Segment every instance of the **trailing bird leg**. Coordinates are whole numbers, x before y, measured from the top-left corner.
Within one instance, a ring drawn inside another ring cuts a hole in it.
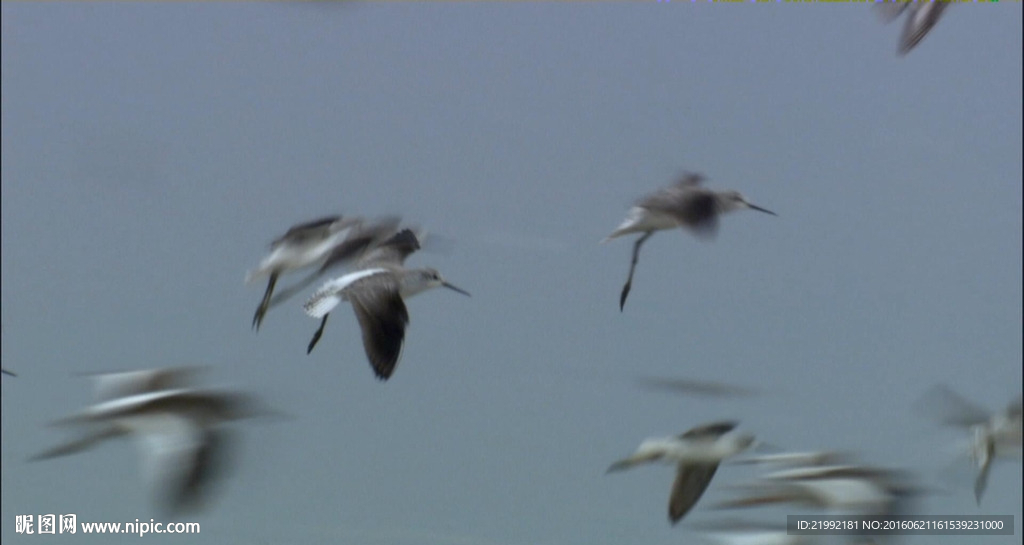
[[[323,317],[319,326],[308,345],[307,350],[307,354],[311,353],[311,352],[321,337],[327,321],[329,314],[323,315]]]
[[[268,308],[275,285],[278,277],[278,273],[272,273],[269,278],[268,285],[262,300],[255,313],[253,320],[252,327],[258,331],[264,316]]]
[[[631,264],[628,277],[620,296],[620,312],[623,311],[626,299],[630,291],[634,273],[638,260],[639,252],[642,245],[655,231],[648,231],[635,242],[633,250]]]

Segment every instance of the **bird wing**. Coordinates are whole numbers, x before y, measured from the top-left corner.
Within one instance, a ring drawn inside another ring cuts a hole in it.
[[[397,217],[388,217],[367,225],[361,225],[341,242],[332,249],[328,257],[317,272],[322,274],[329,269],[346,262],[357,259],[361,262],[365,262],[369,253],[385,242],[390,240],[397,234],[401,218]]]
[[[190,385],[195,377],[206,368],[197,366],[178,367],[106,373],[88,375],[93,379],[95,400],[101,402],[134,395],[163,390],[182,388]]]
[[[733,430],[738,426],[738,422],[734,421],[725,421],[706,424],[693,428],[678,437],[685,439],[690,439],[708,437],[717,437],[725,434]]]
[[[904,1],[887,1],[875,4],[877,14],[884,23],[888,23],[894,20],[905,11],[910,4],[910,2]]]
[[[906,21],[900,40],[900,53],[905,54],[915,47],[936,24],[948,2],[934,1],[923,3],[916,3]]]
[[[705,178],[701,173],[686,172],[674,183],[675,187],[684,188],[691,188],[702,184]]]
[[[110,421],[114,419],[130,417],[144,411],[149,410],[155,404],[161,403],[169,399],[173,399],[193,391],[189,389],[174,389],[152,392],[146,392],[104,401],[87,407],[76,413],[55,421],[52,425],[74,425],[92,422]]]
[[[288,229],[285,234],[279,237],[272,242],[270,246],[273,248],[284,243],[303,243],[315,239],[322,238],[329,233],[329,227],[343,218],[339,215],[333,215],[320,218],[307,222],[295,225]]]
[[[362,268],[372,266],[388,265],[393,266],[402,266],[408,256],[420,248],[420,243],[415,233],[410,229],[403,229],[366,253],[359,261],[358,266]]]
[[[362,282],[380,282],[372,289],[364,290],[352,289],[348,293],[361,329],[365,353],[377,377],[382,380],[387,380],[393,372],[401,355],[404,338],[405,328],[409,321],[407,309],[401,297],[397,281],[391,275],[380,275]]]
[[[80,452],[86,450],[107,439],[119,436],[124,434],[124,430],[116,426],[106,426],[95,429],[91,432],[65,444],[49,449],[39,454],[32,456],[28,461],[35,461],[64,456]]]
[[[637,206],[653,212],[671,216],[677,220],[679,224],[688,227],[696,234],[702,236],[712,236],[717,232],[718,220],[718,205],[715,193],[697,186],[696,183],[686,184],[681,182],[662,189],[638,201]]]
[[[927,417],[945,426],[965,428],[988,422],[991,417],[990,411],[967,400],[942,383],[933,387],[921,397],[915,405],[917,411]]]
[[[707,488],[718,467],[718,464],[688,464],[679,464],[676,477],[672,489],[669,505],[669,519],[673,525],[683,518],[686,514],[697,502]]]
[[[709,238],[717,234],[719,213],[717,200],[714,193],[707,191],[689,191],[681,199],[676,209],[676,216],[682,224],[690,228],[696,235]]]

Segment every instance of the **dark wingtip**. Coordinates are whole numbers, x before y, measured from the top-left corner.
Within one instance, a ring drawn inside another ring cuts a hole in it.
[[[631,286],[628,283],[623,289],[620,296],[620,312],[624,311],[624,305],[630,291]]]

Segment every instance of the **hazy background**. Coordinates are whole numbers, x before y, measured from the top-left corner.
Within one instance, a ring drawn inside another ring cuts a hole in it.
[[[909,57],[895,56],[902,21],[884,26],[866,4],[835,5],[662,3],[76,4],[2,3],[2,365],[20,374],[2,379],[2,537],[5,543],[131,541],[139,538],[17,536],[15,514],[76,513],[79,521],[163,520],[141,480],[136,445],[122,441],[77,456],[31,464],[25,458],[68,437],[44,424],[91,402],[90,384],[71,373],[194,363],[214,365],[206,383],[256,391],[295,420],[245,423],[240,463],[207,512],[171,518],[202,523],[199,536],[147,536],[147,542],[231,544],[672,544],[692,542],[686,523],[734,515],[705,508],[729,496],[726,486],[755,476],[749,468],[722,467],[702,503],[675,529],[665,519],[673,469],[657,466],[605,477],[606,466],[650,435],[678,433],[711,419],[735,418],[765,441],[790,449],[855,448],[868,463],[919,470],[933,485],[958,436],[911,412],[912,403],[937,381],[995,410],[1020,392],[1022,376],[1022,8],[1019,2],[955,5]],[[317,322],[300,311],[311,289],[270,313],[258,335],[249,326],[264,285],[242,284],[272,240],[292,224],[334,212],[369,215],[396,213],[449,239],[446,251],[422,252],[408,264],[435,266],[473,298],[440,290],[412,299],[404,357],[389,383],[373,379],[351,310],[337,312],[313,356],[304,351]],[[599,245],[637,197],[671,182],[684,168],[703,172],[716,189],[736,189],[780,217],[740,211],[724,219],[717,240],[708,244],[682,232],[661,232],[646,245],[625,313],[616,308],[633,239]],[[1014,514],[1016,537],[915,537],[906,543],[1021,543],[1021,464],[997,465],[981,507],[975,505],[969,478],[924,505],[923,514]],[[725,381],[763,390],[760,398],[712,400],[643,392],[634,379],[647,375]]]

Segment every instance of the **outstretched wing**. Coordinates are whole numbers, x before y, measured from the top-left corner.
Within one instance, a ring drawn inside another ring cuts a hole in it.
[[[688,439],[705,438],[712,438],[721,436],[731,431],[737,427],[739,423],[735,421],[723,421],[703,425],[693,428],[681,435],[680,438]]]
[[[905,24],[901,37],[899,53],[905,55],[918,44],[935,25],[939,19],[948,2],[940,1],[932,1],[930,2],[918,2],[912,10]]]
[[[405,328],[409,322],[408,312],[400,295],[398,283],[388,275],[380,275],[363,282],[378,282],[372,289],[360,290],[352,290],[349,295],[362,332],[364,349],[372,368],[379,379],[386,380],[390,377],[401,355],[404,339]]]
[[[53,448],[31,457],[28,461],[35,461],[64,456],[84,451],[92,447],[106,439],[116,437],[121,435],[125,432],[116,426],[105,426],[95,430],[75,440]]]
[[[900,15],[908,8],[911,2],[905,1],[883,1],[885,2],[876,3],[875,6],[876,12],[881,20],[885,23],[889,23],[896,19]]]
[[[408,256],[420,248],[420,244],[417,235],[410,229],[403,229],[369,251],[359,261],[358,267],[383,266],[402,266]]]
[[[988,422],[991,417],[990,411],[967,400],[942,383],[931,388],[915,405],[916,411],[927,417],[947,426],[965,428]]]
[[[343,218],[339,215],[333,215],[320,218],[307,222],[295,225],[288,229],[285,234],[274,240],[271,244],[271,249],[283,243],[296,244],[301,244],[313,240],[325,237],[329,232],[329,227]]]
[[[718,468],[718,464],[679,464],[675,481],[674,481],[669,504],[669,519],[673,525],[681,520],[697,502],[705,491]]]

